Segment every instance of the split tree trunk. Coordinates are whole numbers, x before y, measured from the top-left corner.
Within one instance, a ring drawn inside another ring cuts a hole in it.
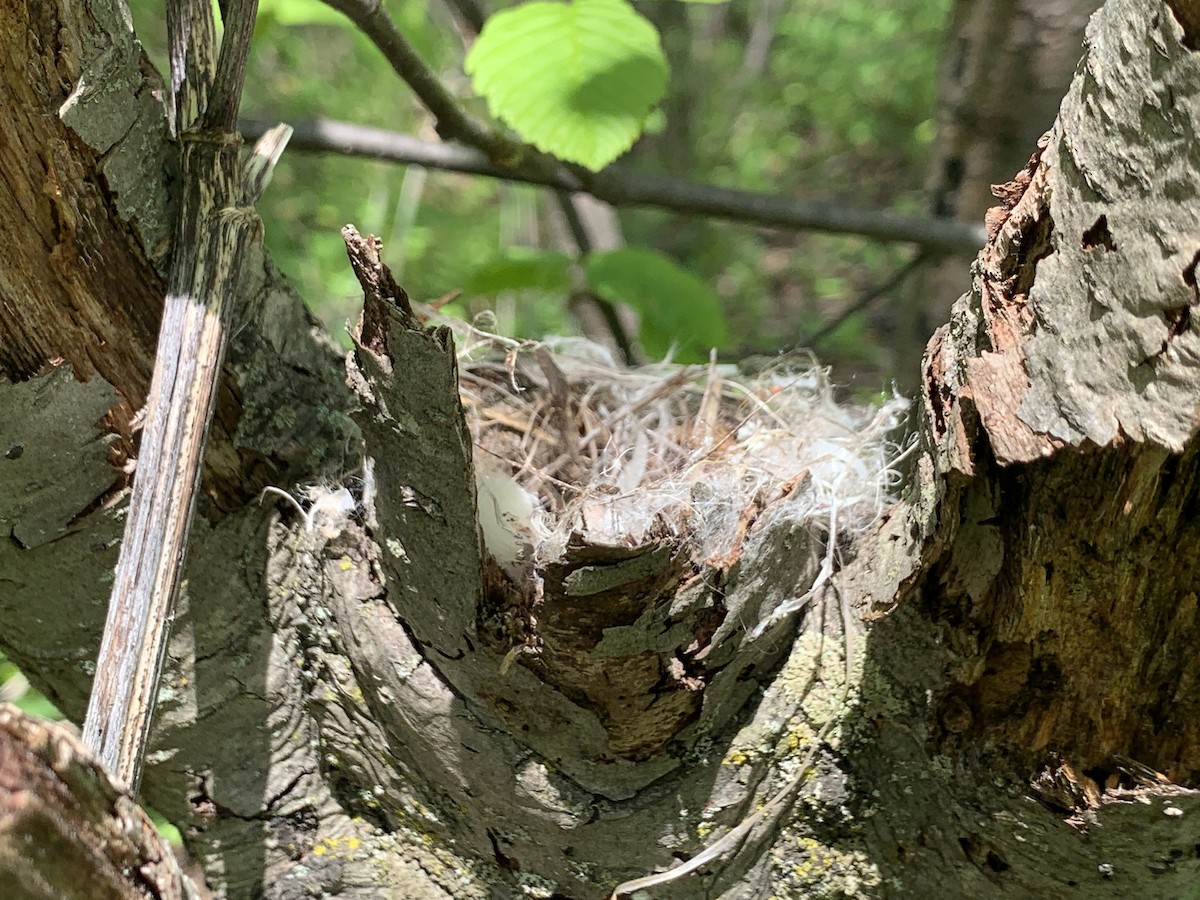
[[[1193,783],[1200,768],[1197,659],[1200,535],[1195,434],[1200,413],[1200,334],[1193,319],[1200,257],[1200,64],[1192,6],[1113,0],[1091,25],[1089,54],[1043,147],[1009,188],[967,293],[926,352],[916,458],[908,491],[818,602],[756,643],[745,636],[766,611],[812,582],[810,538],[765,515],[749,530],[738,561],[698,583],[671,544],[640,550],[574,548],[544,572],[540,660],[505,661],[514,634],[530,626],[528,599],[487,565],[475,522],[475,491],[448,336],[414,320],[368,252],[356,259],[368,296],[347,390],[333,354],[265,258],[243,285],[258,311],[233,347],[217,420],[143,795],[178,825],[217,893],[231,897],[604,897],[620,883],[686,861],[752,815],[813,759],[798,800],[696,873],[646,891],[652,896],[1064,896],[1184,896],[1199,875]],[[150,75],[122,19],[107,5],[28,0],[0,36],[3,265],[0,323],[0,636],[5,651],[74,719],[83,713],[137,434],[130,414],[144,402],[153,339],[173,150],[163,142]],[[365,519],[317,530],[250,501],[261,488],[349,475],[364,452],[375,460],[377,496]]]

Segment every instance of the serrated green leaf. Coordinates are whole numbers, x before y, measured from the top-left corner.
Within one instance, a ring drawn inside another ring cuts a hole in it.
[[[597,171],[629,149],[640,133],[646,117],[665,92],[668,68],[656,28],[623,0],[576,0],[566,3],[538,0],[491,16],[465,61],[475,91],[486,99],[491,113],[511,126],[521,137],[541,150]]]
[[[552,252],[511,250],[507,253],[488,260],[475,268],[466,279],[463,291],[468,295],[493,296],[503,291],[533,289],[548,293],[568,293],[571,286],[569,274],[570,260],[565,254]]]
[[[727,327],[719,298],[707,283],[661,254],[644,249],[624,248],[590,255],[584,264],[588,283],[598,295],[612,302],[623,302],[637,310],[641,319],[640,339],[645,350],[651,357],[662,357],[674,346],[677,360],[682,362],[706,360],[710,348],[723,346],[728,339]]]

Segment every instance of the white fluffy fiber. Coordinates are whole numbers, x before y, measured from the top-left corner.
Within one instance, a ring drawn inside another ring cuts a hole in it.
[[[735,561],[747,529],[766,507],[787,512],[827,536],[827,567],[832,566],[834,547],[843,546],[876,519],[897,479],[892,466],[898,452],[889,439],[908,403],[899,397],[886,398],[879,406],[849,406],[836,403],[824,369],[787,360],[757,376],[742,376],[734,367],[661,364],[634,369],[616,365],[604,347],[579,338],[526,342],[513,341],[458,324],[464,404],[474,439],[482,530],[488,550],[510,571],[558,558],[573,532],[594,543],[632,545],[667,537],[686,543],[698,565],[728,566]]]

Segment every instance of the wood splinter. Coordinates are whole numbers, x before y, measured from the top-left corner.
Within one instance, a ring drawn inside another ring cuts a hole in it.
[[[260,139],[244,166],[239,164],[240,139],[234,130],[258,0],[228,3],[219,61],[211,5],[201,0],[173,0],[168,9],[173,93],[171,119],[182,150],[183,187],[172,262],[133,489],[83,733],[85,742],[111,773],[137,792],[175,603],[179,588],[205,444],[231,322],[239,306],[236,293],[247,249],[260,237],[261,223],[254,208],[291,133],[289,125],[277,125]]]

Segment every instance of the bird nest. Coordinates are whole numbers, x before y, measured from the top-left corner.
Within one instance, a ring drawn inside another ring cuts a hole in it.
[[[853,406],[836,403],[826,372],[807,357],[780,358],[756,373],[732,366],[659,364],[635,368],[618,365],[603,346],[577,337],[518,342],[460,322],[453,322],[459,349],[461,397],[473,440],[481,527],[488,550],[503,567],[526,569],[559,558],[573,534],[595,544],[630,546],[665,539],[687,548],[697,565],[728,567],[738,560],[743,539],[764,509],[782,510],[823,533],[829,548],[845,543],[874,522],[898,481],[895,465],[899,449],[891,438],[908,404],[901,397],[883,397],[877,405]]]

